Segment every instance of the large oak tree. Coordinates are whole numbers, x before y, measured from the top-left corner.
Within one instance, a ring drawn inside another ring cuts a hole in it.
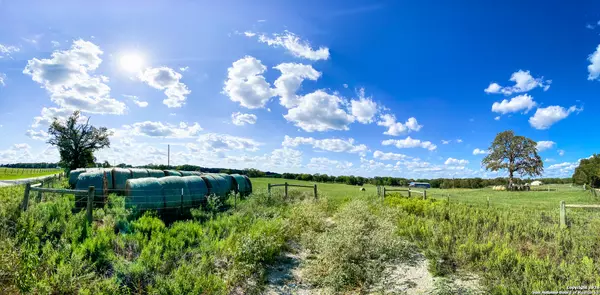
[[[522,176],[527,175],[532,177],[541,175],[543,171],[543,163],[540,157],[537,153],[537,142],[523,136],[516,136],[512,130],[508,130],[497,134],[494,140],[488,150],[489,154],[482,160],[482,164],[486,169],[491,171],[508,170],[509,187],[512,187],[515,172]]]
[[[95,163],[95,159],[93,153],[98,150],[110,146],[109,136],[113,134],[105,127],[96,128],[96,127],[89,125],[89,117],[84,124],[79,122],[80,118],[80,111],[75,111],[66,121],[62,121],[55,118],[48,130],[50,137],[48,143],[57,147],[61,158],[60,165],[71,170],[79,168],[84,168]]]

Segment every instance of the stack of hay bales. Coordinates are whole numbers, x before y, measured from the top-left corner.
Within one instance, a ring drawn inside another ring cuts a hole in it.
[[[220,173],[215,175],[218,175],[225,179],[226,183],[227,183],[228,191],[231,192],[237,193],[237,184],[233,176],[225,173]]]
[[[180,172],[182,176],[192,176],[195,174],[191,171],[178,171]]]
[[[164,177],[166,176],[165,172],[161,170],[149,169],[147,169],[149,178],[150,177],[155,177],[159,178]]]
[[[247,180],[245,176],[237,174],[232,174],[234,175],[230,175],[234,178],[236,185],[236,192],[240,194],[241,196],[245,196],[249,195],[252,191],[252,189]]]
[[[126,181],[132,178],[132,171],[129,169],[118,168],[114,168],[112,171],[112,177],[111,181],[113,182],[113,186],[116,192],[122,194],[125,192],[126,185]]]
[[[76,185],[79,175],[86,172],[86,169],[82,168],[80,168],[70,171],[69,176],[68,183],[71,188],[74,188]]]
[[[131,174],[133,179],[142,178],[146,178],[150,176],[148,171],[147,169],[133,168],[131,170],[130,168]]]
[[[506,190],[506,186],[500,185],[496,186],[493,186],[492,189],[498,191],[504,191]]]
[[[202,178],[198,176],[186,176],[181,178],[186,184],[188,188],[191,199],[191,206],[196,207],[203,203],[206,199],[206,195],[208,195],[208,188],[206,184]]]
[[[224,200],[229,192],[229,188],[225,179],[218,175],[210,174],[204,174],[201,176],[206,183],[209,191],[209,195],[215,195]]]
[[[178,208],[182,206],[185,207],[191,207],[192,201],[188,187],[186,182],[182,177],[174,176],[166,176],[168,177],[159,178],[158,181],[162,188],[162,192],[164,199],[164,208],[169,209]]]

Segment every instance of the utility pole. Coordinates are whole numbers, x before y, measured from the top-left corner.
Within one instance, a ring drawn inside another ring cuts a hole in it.
[[[170,143],[168,146],[168,168],[170,168]]]

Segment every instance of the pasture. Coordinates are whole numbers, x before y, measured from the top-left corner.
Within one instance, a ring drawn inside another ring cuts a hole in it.
[[[27,212],[19,209],[24,187],[0,188],[0,293],[113,294],[294,294],[529,294],[533,291],[564,290],[568,287],[600,283],[600,236],[592,234],[600,231],[600,212],[582,209],[569,211],[570,228],[560,228],[558,220],[558,201],[564,200],[568,203],[595,203],[588,192],[566,186],[557,187],[557,191],[515,192],[484,190],[429,190],[428,200],[391,194],[384,199],[376,197],[376,186],[366,185],[364,193],[356,186],[317,182],[319,198],[314,201],[312,189],[290,188],[288,200],[282,198],[282,188],[274,188],[270,197],[266,192],[267,183],[313,184],[302,181],[266,178],[252,178],[254,193],[233,207],[231,198],[220,204],[211,203],[191,211],[191,218],[167,224],[151,212],[140,216],[124,209],[122,197],[110,196],[108,205],[94,210],[94,223],[88,224],[83,211],[72,215],[74,196],[46,194],[42,203],[32,200]],[[486,208],[488,195],[492,206]]]
[[[47,176],[62,172],[62,169],[48,169],[26,168],[8,168],[0,167],[0,180],[14,180],[27,178],[31,178],[43,176]]]

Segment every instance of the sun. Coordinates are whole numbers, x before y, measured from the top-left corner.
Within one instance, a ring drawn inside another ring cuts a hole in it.
[[[144,60],[142,56],[138,54],[126,54],[121,56],[120,60],[120,64],[121,68],[129,72],[138,72],[142,69],[144,64]]]

